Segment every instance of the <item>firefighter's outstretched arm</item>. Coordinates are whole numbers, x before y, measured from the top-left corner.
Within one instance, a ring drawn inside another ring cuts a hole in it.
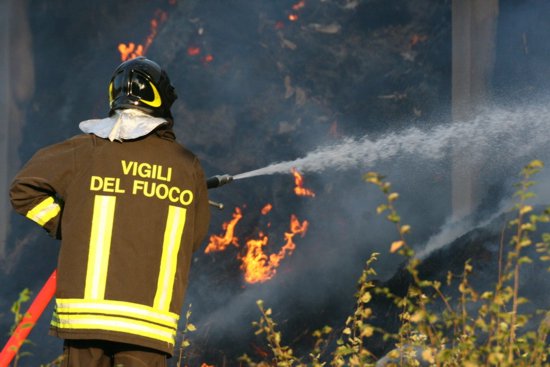
[[[53,238],[60,238],[60,219],[63,208],[62,200],[64,187],[62,181],[66,182],[71,170],[74,166],[72,150],[68,141],[38,151],[19,172],[12,182],[10,189],[10,200],[15,211],[33,221],[45,229]]]

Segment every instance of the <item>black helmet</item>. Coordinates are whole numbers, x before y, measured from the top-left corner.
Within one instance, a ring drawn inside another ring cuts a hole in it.
[[[124,62],[115,69],[109,85],[110,115],[117,109],[132,108],[139,109],[151,115],[158,117],[167,117],[172,118],[170,107],[177,98],[174,88],[171,84],[167,74],[158,64],[144,57],[141,56]]]

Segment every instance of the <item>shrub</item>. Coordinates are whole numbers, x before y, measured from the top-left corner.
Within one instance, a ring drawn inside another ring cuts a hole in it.
[[[405,295],[399,296],[372,281],[376,274],[373,266],[379,254],[373,253],[367,261],[359,280],[354,312],[347,319],[337,338],[336,345],[327,353],[329,335],[336,333],[328,325],[312,334],[315,342],[311,351],[307,357],[296,357],[291,347],[284,345],[270,308],[266,308],[261,300],[257,302],[261,315],[260,320],[253,324],[257,334],[264,334],[272,355],[270,360],[255,362],[245,354],[239,360],[250,367],[281,366],[368,366],[503,366],[548,366],[549,346],[547,342],[550,325],[550,310],[539,311],[537,315],[521,313],[518,306],[528,301],[520,296],[519,282],[522,266],[535,261],[550,261],[550,234],[543,234],[541,240],[535,243],[532,238],[538,223],[550,223],[550,209],[536,215],[528,201],[535,196],[531,189],[535,183],[531,178],[543,168],[542,162],[534,160],[522,169],[520,182],[516,186],[514,212],[514,219],[507,224],[513,233],[505,259],[499,259],[500,271],[496,282],[489,290],[475,290],[468,280],[474,270],[470,261],[465,261],[462,274],[455,276],[450,273],[447,279],[448,287],[455,286],[459,295],[455,301],[443,292],[441,282],[422,278],[419,271],[420,261],[406,239],[411,226],[403,224],[395,206],[400,194],[393,192],[390,183],[377,173],[371,172],[363,176],[366,181],[379,187],[385,197],[385,202],[377,207],[378,214],[382,214],[395,225],[399,238],[390,245],[389,251],[403,256],[411,282]],[[389,332],[372,324],[373,309],[370,305],[373,296],[384,296],[399,308],[399,329],[395,332]],[[367,346],[369,339],[377,335],[394,347],[383,359],[377,359]],[[525,255],[525,250],[534,245],[536,249],[537,259]],[[537,328],[527,328],[528,320],[537,319]],[[443,311],[438,311],[437,304],[443,304]]]

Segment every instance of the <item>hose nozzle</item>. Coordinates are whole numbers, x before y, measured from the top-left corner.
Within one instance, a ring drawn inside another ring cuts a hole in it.
[[[233,181],[233,176],[226,174],[222,175],[216,175],[211,177],[207,179],[206,184],[207,182],[207,187],[208,189],[215,188],[222,186]]]

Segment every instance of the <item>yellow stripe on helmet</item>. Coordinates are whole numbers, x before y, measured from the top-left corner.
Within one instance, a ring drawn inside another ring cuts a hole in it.
[[[154,95],[154,99],[151,101],[146,100],[142,98],[140,98],[140,101],[152,107],[160,107],[162,103],[160,95],[157,89],[153,83],[149,81],[149,83],[153,91]]]

